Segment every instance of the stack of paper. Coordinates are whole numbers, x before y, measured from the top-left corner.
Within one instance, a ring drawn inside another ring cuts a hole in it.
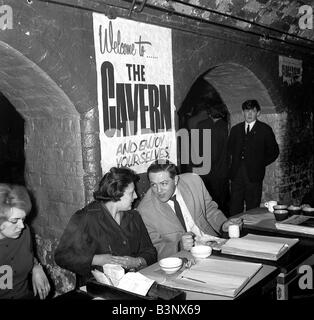
[[[278,260],[282,255],[286,253],[289,248],[299,241],[298,239],[292,239],[279,237],[275,237],[252,235],[250,234],[242,238],[238,238],[230,239],[222,246],[221,252],[225,254],[229,254],[250,257],[263,259],[270,260]]]
[[[289,218],[283,221],[279,222],[278,221],[275,225],[277,229],[289,231],[302,233],[314,235],[314,217],[305,216],[301,215],[294,215]]]
[[[163,284],[173,287],[184,290],[220,295],[224,296],[235,297],[241,290],[258,271],[262,266],[263,264],[217,259],[210,257],[212,258],[200,260],[189,269],[184,270],[176,279],[169,280]]]

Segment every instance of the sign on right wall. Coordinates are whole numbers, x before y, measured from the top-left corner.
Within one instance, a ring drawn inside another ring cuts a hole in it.
[[[302,71],[303,73],[302,64],[302,60],[291,58],[284,56],[279,56],[279,77],[282,77],[282,81],[288,85],[288,86],[293,84],[297,82],[302,83]]]

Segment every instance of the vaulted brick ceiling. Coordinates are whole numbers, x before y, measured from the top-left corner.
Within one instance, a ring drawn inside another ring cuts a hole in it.
[[[314,0],[304,0],[300,1],[290,0],[185,0],[181,1],[153,0],[148,0],[146,4],[167,8],[174,11],[210,20],[210,21],[251,31],[260,27],[251,23],[246,23],[244,20],[280,31],[279,32],[268,30],[271,35],[275,33],[278,38],[286,38],[285,32],[302,38],[305,40],[293,38],[294,41],[299,41],[313,45],[314,43],[314,28],[302,30],[299,26],[299,19],[302,15],[298,9],[303,5],[309,5],[314,12]],[[202,10],[197,7],[203,7],[209,10]]]

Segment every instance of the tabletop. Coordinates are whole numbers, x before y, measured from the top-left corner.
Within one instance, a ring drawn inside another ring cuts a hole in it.
[[[314,253],[314,237],[311,235],[292,232],[277,229],[275,225],[276,221],[273,213],[271,213],[265,208],[255,208],[239,214],[233,217],[240,217],[244,218],[244,224],[241,236],[250,233],[264,235],[293,238],[297,238],[301,241],[294,246],[283,256],[277,261],[263,261],[263,263],[277,266],[281,272],[287,273],[293,269]],[[246,258],[245,261],[257,261],[255,258]]]
[[[310,245],[314,245],[314,235],[307,234],[298,232],[298,233],[290,231],[281,230],[277,229],[275,225],[276,221],[273,213],[271,213],[265,208],[255,208],[240,214],[234,217],[244,217],[244,229],[248,231],[262,231],[268,233],[272,233],[275,235],[284,235],[288,237],[297,237],[301,238],[302,242]]]
[[[269,285],[270,282],[273,281],[279,272],[278,267],[263,264],[262,267],[253,277],[235,298],[213,294],[201,293],[187,290],[183,290],[186,292],[186,300],[228,300],[249,298],[255,295],[260,296],[262,291],[265,286]],[[156,281],[156,282],[161,283],[169,276],[165,275],[158,264],[158,262],[152,265],[145,268],[140,271],[144,275]],[[186,251],[181,251],[176,254],[176,256],[181,257],[191,258],[191,254]],[[224,257],[220,257],[214,256],[215,259],[219,259],[232,261],[232,258]],[[210,256],[208,259],[212,258]]]

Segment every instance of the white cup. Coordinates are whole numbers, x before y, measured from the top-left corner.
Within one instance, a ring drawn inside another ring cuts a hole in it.
[[[235,224],[228,226],[228,230],[229,238],[239,238],[240,236],[240,229],[239,225]]]
[[[274,206],[278,204],[277,201],[267,201],[269,202],[265,202],[264,205],[267,209],[268,207],[268,211],[273,213],[274,211]]]

